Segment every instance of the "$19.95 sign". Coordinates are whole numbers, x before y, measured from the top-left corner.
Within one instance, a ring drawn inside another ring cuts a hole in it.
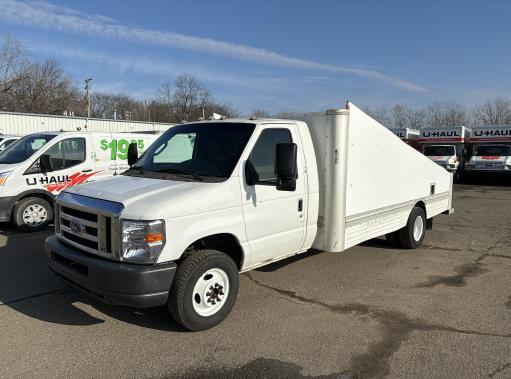
[[[141,139],[136,140],[116,139],[112,139],[110,142],[106,139],[102,139],[100,142],[100,146],[102,150],[107,151],[105,150],[110,150],[110,160],[122,159],[121,160],[127,159],[128,149],[130,143],[136,143],[139,153],[140,154],[144,148],[144,141]]]

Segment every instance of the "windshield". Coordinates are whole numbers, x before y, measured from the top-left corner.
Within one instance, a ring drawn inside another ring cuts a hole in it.
[[[0,153],[0,164],[10,164],[23,162],[35,153],[49,141],[57,135],[33,134],[21,138],[15,142],[7,149],[6,149]]]
[[[148,172],[170,174],[173,179],[186,177],[187,180],[202,180],[206,177],[226,179],[230,176],[254,129],[255,124],[221,122],[223,123],[203,123],[180,125],[171,128],[155,141],[146,151],[139,160],[126,174],[131,175],[136,174],[141,175]]]
[[[424,148],[424,154],[427,156],[451,156],[456,155],[455,148],[454,146],[428,146]]]
[[[474,155],[479,156],[507,156],[511,155],[511,146],[501,145],[496,145],[494,146],[488,145],[486,146],[478,146],[475,151]]]

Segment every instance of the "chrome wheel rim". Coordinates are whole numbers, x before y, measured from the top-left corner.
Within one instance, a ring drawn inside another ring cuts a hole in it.
[[[424,221],[422,217],[420,216],[418,216],[415,221],[414,223],[413,232],[413,236],[415,240],[415,241],[419,241],[421,238],[423,234],[424,228]]]
[[[195,311],[201,316],[206,317],[216,314],[224,305],[229,293],[229,279],[227,274],[224,270],[217,268],[211,268],[201,275],[194,287],[192,295],[192,303]]]
[[[25,208],[22,215],[23,221],[26,225],[35,226],[41,225],[46,221],[48,216],[47,211],[43,205],[37,204],[31,204]]]

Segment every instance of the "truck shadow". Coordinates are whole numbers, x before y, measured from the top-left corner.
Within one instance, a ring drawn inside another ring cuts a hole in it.
[[[46,266],[43,253],[45,238],[53,232],[53,226],[42,232],[28,233],[19,233],[7,224],[0,224],[0,310],[7,308],[14,310],[26,316],[50,323],[75,326],[86,326],[104,323],[110,319],[128,323],[147,328],[165,331],[186,331],[173,320],[165,307],[146,309],[135,309],[126,307],[110,306],[89,298],[52,273]]]
[[[255,271],[264,272],[273,272],[299,261],[307,259],[319,254],[328,254],[330,253],[315,249],[311,249],[303,253],[298,254],[288,258],[255,269]],[[364,246],[372,248],[389,250],[397,248],[391,244],[383,237],[380,237],[363,242],[359,246]]]
[[[511,173],[507,175],[497,175],[479,174],[475,174],[465,175],[462,179],[458,184],[480,185],[483,186],[498,186],[511,187]]]

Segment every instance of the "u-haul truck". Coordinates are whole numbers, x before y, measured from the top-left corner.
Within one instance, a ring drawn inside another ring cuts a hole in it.
[[[147,134],[87,132],[46,132],[30,134],[19,139],[6,149],[0,153],[0,222],[12,222],[17,228],[25,230],[38,230],[43,228],[53,219],[53,200],[65,188],[102,178],[113,176],[128,169],[127,156],[129,143],[135,142],[140,151],[144,151],[158,136]]]
[[[413,129],[409,128],[390,128],[388,129],[392,132],[404,142],[409,145],[418,150],[420,149],[420,145],[419,141],[420,135],[420,131],[418,130]]]
[[[511,125],[505,125],[501,126],[482,126],[474,127],[470,141],[473,146],[473,153],[471,159],[466,163],[465,168],[467,173],[490,172],[496,173],[511,174]]]
[[[340,252],[369,239],[383,235],[406,248],[417,248],[421,244],[434,216],[452,211],[452,175],[403,142],[386,128],[352,104],[350,108],[298,115],[295,120],[255,119],[216,120],[186,123],[169,129],[138,160],[135,146],[130,147],[131,169],[115,177],[66,189],[56,199],[55,235],[46,240],[45,257],[50,268],[85,293],[110,304],[149,307],[167,305],[172,316],[182,325],[191,330],[204,330],[219,323],[230,313],[238,294],[240,273],[304,252],[312,247],[323,251]],[[193,140],[193,149],[182,154],[173,154],[180,138]]]
[[[422,152],[429,158],[448,171],[455,173],[455,178],[459,178],[463,174],[463,169],[467,154],[467,147],[471,132],[470,128],[463,126],[451,126],[447,127],[428,127],[421,130],[420,142],[422,146]]]

